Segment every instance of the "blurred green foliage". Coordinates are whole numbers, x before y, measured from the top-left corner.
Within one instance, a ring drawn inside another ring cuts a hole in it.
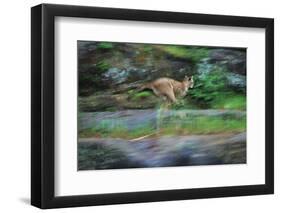
[[[141,125],[141,124],[136,128],[132,130],[130,130],[123,125],[117,125],[113,126],[109,125],[106,126],[98,125],[92,128],[81,130],[79,133],[79,137],[82,138],[94,137],[101,138],[109,138],[107,137],[114,138],[119,138],[132,139],[143,136],[149,134],[151,134],[155,132],[155,128],[152,127],[151,124],[147,124]]]
[[[174,45],[168,46],[168,45],[166,46],[165,46],[160,47],[167,53],[172,56],[176,58],[184,59],[192,61],[193,63],[197,63],[202,59],[208,57],[209,53],[209,51],[207,48],[195,47],[186,47]]]
[[[170,107],[172,110],[176,110],[191,109],[197,109],[201,108],[196,104],[197,103],[193,101],[188,97],[182,97],[184,98],[179,98],[178,97],[177,102],[171,104]]]
[[[246,110],[246,96],[242,94],[232,93],[234,92],[229,92],[222,95],[222,94],[217,97],[213,102],[212,107],[218,109],[231,109],[242,110]]]
[[[153,93],[149,91],[141,91],[143,92],[139,92],[131,94],[131,99],[132,101],[136,101],[142,99],[144,99],[153,95]]]
[[[215,69],[203,75],[198,76],[194,76],[194,80],[195,84],[193,89],[189,90],[189,94],[192,98],[198,102],[207,106],[210,106],[213,101],[219,96],[225,94],[223,93],[227,91],[226,84],[227,78],[226,80],[225,72],[226,72],[225,68],[220,67],[216,67]]]
[[[82,138],[94,137],[101,138],[115,138],[132,139],[140,137],[146,135],[154,134],[167,135],[175,135],[198,134],[206,134],[229,133],[237,133],[242,132],[246,130],[246,115],[239,116],[235,116],[230,114],[222,116],[209,116],[207,115],[191,116],[187,114],[184,117],[172,116],[162,120],[160,117],[157,126],[153,125],[150,123],[143,123],[139,125],[133,129],[128,129],[124,123],[120,123],[118,124],[116,120],[105,120],[101,122],[92,128],[81,130],[79,133],[79,137]]]
[[[229,71],[225,67],[221,66],[215,66],[214,69],[207,73],[200,75],[194,76],[195,83],[193,89],[189,90],[188,94],[191,98],[193,102],[197,103],[200,106],[204,108],[225,109],[229,109],[246,110],[246,97],[244,92],[237,92],[228,87],[227,82],[226,73]]]
[[[110,42],[99,42],[97,46],[98,49],[110,49],[114,48],[114,45]]]
[[[109,63],[104,60],[99,61],[96,65],[96,67],[98,72],[105,72],[106,71],[111,67]]]

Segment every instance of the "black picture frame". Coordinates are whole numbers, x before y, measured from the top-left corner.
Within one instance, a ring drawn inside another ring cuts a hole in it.
[[[264,18],[233,16],[200,14],[156,11],[105,8],[99,7],[73,6],[46,4],[42,4],[31,8],[31,111],[31,204],[37,207],[45,209],[50,208],[71,207],[97,205],[130,203],[162,201],[204,198],[210,198],[267,194],[272,194],[274,190],[274,81],[274,20],[270,18]],[[257,185],[233,186],[206,188],[153,191],[121,193],[84,195],[62,196],[56,197],[54,194],[55,184],[54,157],[55,107],[54,62],[55,58],[54,51],[54,21],[57,16],[69,17],[92,18],[154,22],[192,24],[226,26],[248,27],[253,28],[264,28],[266,33],[266,38],[265,59],[266,63],[265,68],[266,76],[265,80],[266,86],[266,108],[265,112],[266,116],[265,157],[265,184]]]

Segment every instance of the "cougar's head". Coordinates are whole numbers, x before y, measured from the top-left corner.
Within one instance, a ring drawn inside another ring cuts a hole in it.
[[[183,81],[185,84],[187,88],[193,88],[194,84],[193,76],[187,77],[189,76],[185,76],[184,81]]]

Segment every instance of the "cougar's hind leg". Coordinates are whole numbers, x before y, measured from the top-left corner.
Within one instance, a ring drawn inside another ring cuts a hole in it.
[[[161,97],[161,95],[153,86],[152,90],[155,95],[159,97]]]

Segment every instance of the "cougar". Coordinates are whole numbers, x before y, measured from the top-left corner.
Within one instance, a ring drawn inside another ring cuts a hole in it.
[[[149,83],[142,85],[139,90],[150,89],[153,91],[156,96],[164,98],[165,100],[167,99],[173,103],[177,101],[176,96],[178,96],[182,97],[186,95],[188,91],[189,88],[193,88],[194,84],[193,76],[190,77],[186,76],[185,77],[182,82],[178,81],[175,80],[171,78],[167,78],[163,77],[164,78],[159,78]]]

